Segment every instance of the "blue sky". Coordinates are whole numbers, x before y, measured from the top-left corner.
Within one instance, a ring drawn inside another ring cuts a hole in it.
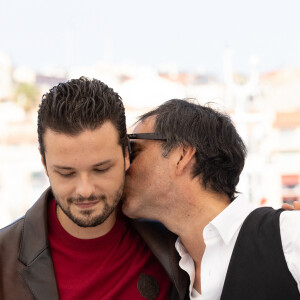
[[[15,66],[27,66],[39,71],[49,66],[66,67],[77,65],[90,65],[99,60],[107,59],[114,63],[127,62],[156,67],[162,64],[169,63],[177,64],[180,70],[186,71],[205,70],[220,76],[222,69],[222,56],[225,48],[230,47],[234,52],[234,69],[239,72],[249,73],[249,57],[254,54],[260,59],[259,69],[263,72],[285,67],[300,67],[300,1],[296,0],[245,0],[187,0],[183,1],[173,0],[154,0],[150,1],[136,0],[111,0],[107,1],[97,0],[43,0],[0,0],[0,51],[9,54]]]

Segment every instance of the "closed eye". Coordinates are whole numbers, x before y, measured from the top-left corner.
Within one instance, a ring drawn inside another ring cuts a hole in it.
[[[132,150],[132,154],[135,158],[137,155],[140,151],[140,149],[134,149]]]
[[[57,171],[58,174],[63,177],[70,177],[74,175],[76,173],[74,172],[66,173],[62,173]]]
[[[103,173],[109,170],[110,168],[109,166],[108,168],[102,169],[95,169],[93,170],[97,173]]]
[[[138,143],[134,141],[130,141],[129,150],[130,148],[130,162],[132,162],[137,156],[141,150],[142,146]]]

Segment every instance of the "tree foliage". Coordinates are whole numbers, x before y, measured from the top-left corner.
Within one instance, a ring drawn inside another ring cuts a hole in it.
[[[36,107],[37,104],[39,99],[39,92],[35,85],[28,83],[20,83],[16,85],[14,98],[15,102],[19,105],[27,112]]]

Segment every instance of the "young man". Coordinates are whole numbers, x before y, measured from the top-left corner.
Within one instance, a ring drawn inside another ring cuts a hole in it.
[[[42,300],[69,299],[162,299],[183,299],[186,290],[187,278],[178,267],[178,254],[172,250],[175,236],[152,222],[130,222],[117,208],[123,191],[125,172],[129,168],[128,146],[124,109],[120,96],[99,80],[82,78],[57,85],[43,96],[38,113],[38,137],[42,163],[50,182],[50,188],[46,190],[25,216],[0,231],[0,299],[38,299]]]
[[[131,165],[127,172],[125,187],[126,199],[123,204],[123,212],[131,218],[146,218],[159,220],[171,231],[179,235],[175,246],[181,257],[180,267],[188,273],[190,278],[189,294],[191,299],[232,300],[300,299],[300,212],[276,210],[269,208],[253,209],[241,195],[237,195],[236,187],[243,167],[246,154],[246,148],[228,116],[209,108],[186,101],[174,99],[167,102],[142,116],[130,137],[131,141]]]

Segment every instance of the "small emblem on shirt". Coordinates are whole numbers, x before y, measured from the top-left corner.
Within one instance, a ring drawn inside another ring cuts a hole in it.
[[[154,300],[157,298],[160,289],[157,280],[153,277],[152,276],[141,273],[137,285],[137,287],[141,295],[145,298],[150,300]]]

